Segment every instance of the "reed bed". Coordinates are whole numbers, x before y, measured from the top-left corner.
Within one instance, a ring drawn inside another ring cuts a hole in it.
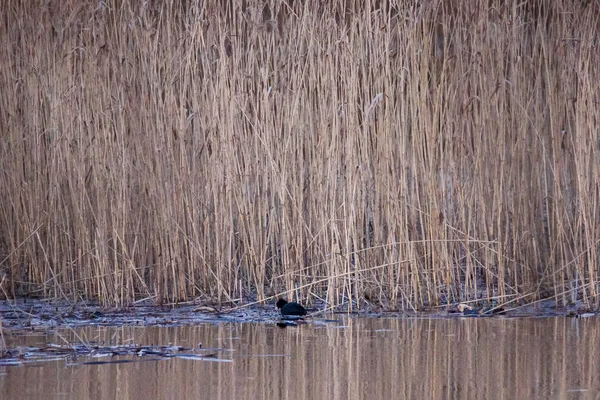
[[[597,308],[600,237],[600,98],[599,3],[595,1],[343,1],[150,2],[130,1],[6,1],[1,2],[0,47],[0,240],[1,296],[27,295],[73,300],[96,299],[106,305],[124,306],[142,298],[165,304],[193,299],[215,302],[265,301],[279,293],[309,302],[316,299],[357,308],[370,302],[391,309],[419,309],[459,301],[494,299],[515,304],[553,297],[561,305],[579,302]]]

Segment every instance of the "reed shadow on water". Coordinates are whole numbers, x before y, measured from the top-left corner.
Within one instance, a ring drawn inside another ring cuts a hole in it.
[[[597,317],[584,320],[560,318],[490,318],[422,319],[346,318],[336,324],[309,324],[283,330],[267,324],[243,323],[206,324],[175,327],[89,327],[42,336],[10,337],[10,345],[39,346],[62,340],[73,341],[86,338],[105,343],[137,343],[141,345],[196,347],[218,353],[215,359],[170,358],[158,361],[102,364],[86,364],[71,360],[44,362],[34,367],[2,367],[0,390],[9,398],[47,398],[62,392],[74,398],[102,399],[119,397],[125,392],[130,399],[163,397],[194,398],[285,399],[311,398],[352,399],[367,398],[547,398],[557,394],[565,396],[576,392],[593,398],[600,388],[596,379],[598,368],[595,358],[599,325]],[[99,362],[120,357],[96,357]]]

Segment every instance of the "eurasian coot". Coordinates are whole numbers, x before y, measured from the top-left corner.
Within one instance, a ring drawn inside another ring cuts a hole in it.
[[[284,299],[279,299],[276,304],[277,308],[279,308],[283,317],[299,317],[307,315],[307,311],[303,306],[298,303],[294,302],[288,302]]]

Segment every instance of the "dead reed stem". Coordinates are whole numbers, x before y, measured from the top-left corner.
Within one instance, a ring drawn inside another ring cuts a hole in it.
[[[90,298],[121,307],[143,297],[171,303],[196,298],[221,302],[262,301],[282,291],[308,301],[315,296],[360,307],[366,300],[389,308],[416,309],[457,301],[526,296],[528,302],[550,297],[563,304],[579,301],[596,308],[598,301],[600,178],[600,85],[598,35],[600,11],[597,2],[531,1],[328,2],[247,1],[242,3],[109,1],[97,3],[69,0],[62,2],[1,2],[0,51],[0,188],[0,254],[3,289],[9,296],[33,294],[72,300]]]

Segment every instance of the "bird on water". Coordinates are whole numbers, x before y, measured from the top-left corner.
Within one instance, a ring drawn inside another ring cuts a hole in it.
[[[287,302],[285,299],[281,298],[277,301],[276,305],[280,310],[281,314],[283,318],[295,319],[307,315],[307,311],[303,306],[298,303],[294,302]]]

